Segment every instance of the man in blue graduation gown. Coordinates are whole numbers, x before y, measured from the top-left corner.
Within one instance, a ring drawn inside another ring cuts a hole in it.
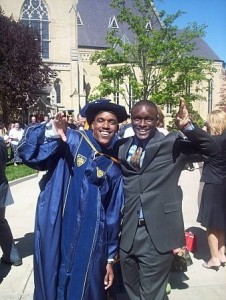
[[[106,291],[112,284],[114,275],[111,264],[118,250],[121,215],[121,210],[123,203],[122,180],[119,164],[111,155],[111,148],[114,142],[119,123],[128,118],[125,108],[108,101],[98,100],[89,104],[86,110],[86,114],[91,130],[85,131],[78,131],[67,128],[66,120],[61,112],[49,123],[28,127],[18,148],[19,153],[24,163],[39,170],[48,170],[41,180],[40,185],[41,190],[37,206],[35,228],[34,273],[35,289],[34,300],[53,300],[57,299],[72,300],[101,300],[106,298]]]

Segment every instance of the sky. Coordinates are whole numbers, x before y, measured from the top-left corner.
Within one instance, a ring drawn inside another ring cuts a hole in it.
[[[180,29],[187,26],[190,23],[195,22],[199,25],[203,24],[207,25],[206,32],[204,39],[212,49],[220,58],[222,60],[226,63],[226,0],[156,0],[154,2],[156,7],[158,11],[163,10],[168,14],[172,14],[180,10],[187,13],[182,15],[173,23]]]

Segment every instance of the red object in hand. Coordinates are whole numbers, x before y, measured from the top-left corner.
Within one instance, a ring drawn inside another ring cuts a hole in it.
[[[187,250],[194,253],[196,249],[197,245],[196,237],[194,233],[190,232],[186,232],[185,230],[185,236],[186,246]]]

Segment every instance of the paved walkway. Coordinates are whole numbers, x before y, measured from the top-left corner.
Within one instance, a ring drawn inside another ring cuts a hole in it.
[[[181,183],[184,193],[183,207],[185,224],[185,228],[194,232],[197,236],[197,250],[194,257],[192,254],[193,265],[189,266],[187,272],[182,274],[172,273],[171,278],[172,290],[168,300],[203,300],[226,300],[226,268],[221,268],[218,272],[211,270],[204,269],[202,266],[203,261],[208,259],[209,253],[204,228],[200,227],[196,220],[198,209],[198,200],[199,182],[200,174],[198,169],[192,172],[184,171],[181,177]],[[15,204],[7,208],[7,218],[11,226],[15,240],[23,258],[23,265],[19,267],[11,267],[0,264],[0,300],[32,300],[33,288],[33,263],[32,259],[33,247],[33,231],[36,202],[39,191],[38,182],[41,177],[41,173],[37,177],[15,184],[11,184],[11,189],[15,200]]]

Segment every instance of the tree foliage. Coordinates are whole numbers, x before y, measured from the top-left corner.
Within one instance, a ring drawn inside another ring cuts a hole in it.
[[[191,88],[193,83],[198,83],[203,80],[214,71],[211,62],[203,58],[194,56],[192,53],[196,48],[196,39],[203,36],[205,31],[205,26],[199,26],[195,23],[188,26],[182,31],[179,31],[177,27],[173,25],[174,21],[184,13],[179,11],[172,15],[167,15],[163,10],[157,17],[151,0],[133,0],[129,1],[121,0],[113,0],[110,5],[117,11],[116,17],[118,22],[127,29],[129,35],[128,39],[121,37],[118,29],[110,29],[106,37],[106,41],[109,46],[105,51],[96,51],[91,60],[92,63],[97,63],[100,67],[100,85],[95,88],[96,97],[105,97],[115,93],[119,88],[113,84],[117,81],[120,87],[119,91],[128,104],[128,94],[131,87],[135,99],[151,99],[157,103],[163,105],[167,103],[176,104],[179,95],[184,95],[186,100],[190,102],[198,98],[198,88],[193,94]]]
[[[21,110],[25,109],[27,105],[31,103],[34,99],[34,92],[51,82],[55,75],[55,73],[47,66],[43,64],[41,56],[40,40],[32,29],[24,26],[19,22],[15,21],[12,16],[7,18],[0,6],[0,89],[0,102],[2,111],[0,113],[0,117],[2,122],[7,125],[12,120],[21,118]]]

